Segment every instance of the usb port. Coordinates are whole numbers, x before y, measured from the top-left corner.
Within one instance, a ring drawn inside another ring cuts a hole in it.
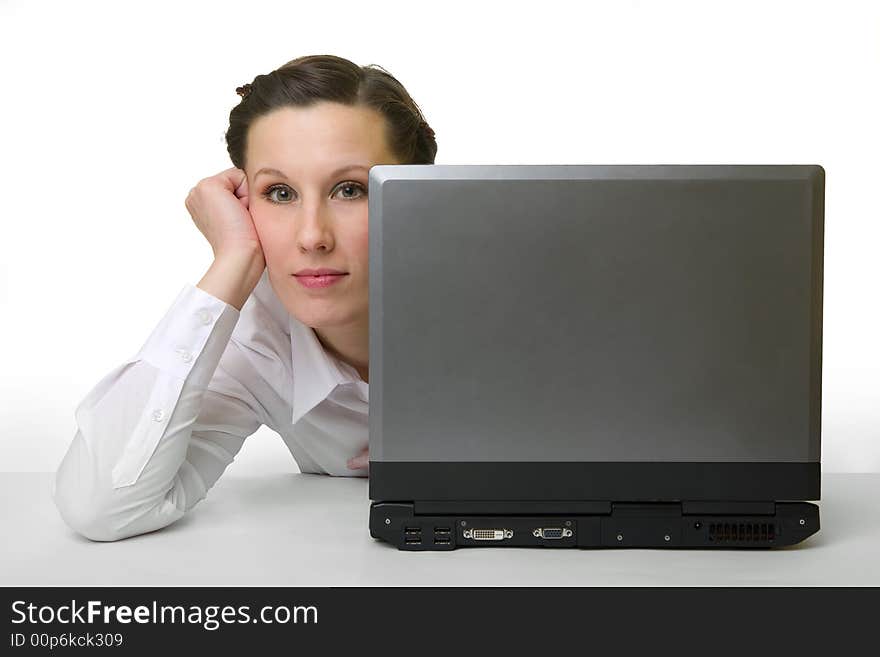
[[[450,542],[450,538],[447,538],[435,537],[434,542],[436,544],[449,544]]]
[[[435,527],[434,530],[435,535],[450,535],[451,531],[449,527]]]
[[[405,527],[405,534],[408,535],[414,535],[420,536],[421,534],[421,528],[419,527]]]
[[[421,542],[421,538],[419,537],[407,537],[404,541],[408,544],[420,544]]]

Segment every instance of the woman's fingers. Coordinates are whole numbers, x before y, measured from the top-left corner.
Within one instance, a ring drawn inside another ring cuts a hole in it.
[[[363,468],[368,466],[369,460],[369,448],[367,446],[356,456],[348,460],[347,464],[348,468],[354,470]]]

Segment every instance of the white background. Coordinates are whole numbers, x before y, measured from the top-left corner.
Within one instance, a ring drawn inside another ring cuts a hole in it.
[[[0,0],[2,238],[0,242],[0,471],[55,471],[75,432],[74,408],[100,378],[139,349],[186,281],[195,285],[211,263],[212,250],[191,221],[183,200],[197,181],[231,166],[223,139],[236,87],[303,54],[337,54],[360,64],[380,64],[398,78],[420,105],[438,137],[437,164],[621,164],[821,164],[826,170],[822,455],[824,472],[880,472],[880,334],[878,212],[880,9],[874,2],[632,2],[445,2],[430,9],[413,2],[151,2],[141,8],[118,2],[32,2]],[[296,472],[297,466],[276,434],[263,426],[246,444],[229,471]]]

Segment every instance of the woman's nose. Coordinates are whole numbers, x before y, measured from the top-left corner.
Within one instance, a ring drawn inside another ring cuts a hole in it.
[[[323,244],[327,246],[332,245],[333,238],[331,224],[323,208],[314,206],[303,209],[296,224],[297,239],[303,247],[313,249]]]

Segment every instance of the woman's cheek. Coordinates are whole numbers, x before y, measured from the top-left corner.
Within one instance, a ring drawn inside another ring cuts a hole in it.
[[[262,247],[264,255],[268,263],[270,260],[274,261],[275,252],[279,250],[279,246],[282,246],[281,241],[282,236],[278,234],[277,229],[273,229],[273,224],[265,218],[254,217],[254,226]]]
[[[355,242],[357,250],[365,264],[368,262],[369,242],[368,220],[366,214],[365,214],[360,225],[361,227],[357,234]]]
[[[368,254],[369,246],[369,235],[367,230],[365,230],[359,235],[358,242],[358,248],[359,252],[366,258]]]

